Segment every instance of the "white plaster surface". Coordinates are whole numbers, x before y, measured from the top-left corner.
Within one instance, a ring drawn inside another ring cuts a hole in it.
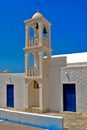
[[[87,113],[87,66],[82,67],[78,66],[80,67],[66,67],[61,69],[61,81],[62,85],[61,83],[61,88],[63,88],[63,84],[66,83],[75,83],[76,87],[76,111],[79,112],[83,113]],[[61,91],[61,94],[63,98],[63,91]],[[69,78],[67,77],[66,73],[68,74]],[[62,103],[63,105],[63,100],[61,101]]]
[[[0,106],[3,107],[7,107],[7,84],[14,84],[14,107],[17,108],[24,108],[25,106],[25,100],[24,102],[25,98],[25,85],[24,74],[20,73],[22,74],[19,73],[15,74],[17,73],[12,74],[8,73],[9,74],[0,74]]]
[[[49,109],[52,111],[60,111],[61,109],[61,92],[60,94],[61,90],[61,73],[60,68],[65,66],[66,64],[66,57],[54,57],[56,58],[51,58],[50,73],[49,79],[48,82],[49,83],[48,87],[49,85],[48,90],[48,99]]]
[[[0,118],[8,121],[12,121],[18,123],[20,123],[28,125],[35,126],[51,130],[63,130],[63,118],[61,117],[50,116],[39,114],[34,114],[23,112],[19,112],[10,110],[0,109]]]

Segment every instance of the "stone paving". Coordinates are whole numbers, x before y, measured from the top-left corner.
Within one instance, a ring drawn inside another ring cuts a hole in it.
[[[87,115],[85,114],[78,113],[64,112],[57,113],[53,112],[49,112],[44,114],[48,115],[59,116],[65,117],[64,118],[64,130],[87,130]]]

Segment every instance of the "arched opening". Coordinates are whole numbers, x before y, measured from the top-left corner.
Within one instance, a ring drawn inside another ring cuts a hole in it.
[[[38,107],[39,107],[39,84],[36,80],[32,80],[34,81],[31,81],[28,87],[28,101],[29,107],[33,108]]]
[[[39,107],[39,85],[37,81],[35,79],[34,81],[34,87],[33,85],[34,89],[34,105],[35,107]]]
[[[34,37],[34,30],[31,26],[30,28],[30,38],[33,39]]]
[[[29,38],[30,36],[30,45],[33,46],[34,44],[34,30],[31,26],[30,29],[29,36],[30,34]]]
[[[43,30],[43,37],[46,38],[48,37],[47,29],[44,25]]]
[[[44,53],[44,58],[47,58],[47,53]]]
[[[35,54],[31,53],[29,55],[29,68],[34,68],[34,55]]]
[[[39,85],[37,81],[35,79],[34,82],[34,89],[38,89],[39,87]]]

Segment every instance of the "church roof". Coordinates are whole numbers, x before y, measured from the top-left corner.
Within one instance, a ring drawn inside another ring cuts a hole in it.
[[[56,55],[51,56],[53,57],[66,57],[67,63],[78,63],[87,62],[87,52],[83,52],[81,53],[74,53],[70,54]]]

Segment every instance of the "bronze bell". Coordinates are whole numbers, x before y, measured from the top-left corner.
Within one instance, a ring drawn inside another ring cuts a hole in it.
[[[43,33],[46,34],[47,32],[46,27],[43,28]]]
[[[39,28],[38,23],[35,23],[35,28],[38,29]]]

